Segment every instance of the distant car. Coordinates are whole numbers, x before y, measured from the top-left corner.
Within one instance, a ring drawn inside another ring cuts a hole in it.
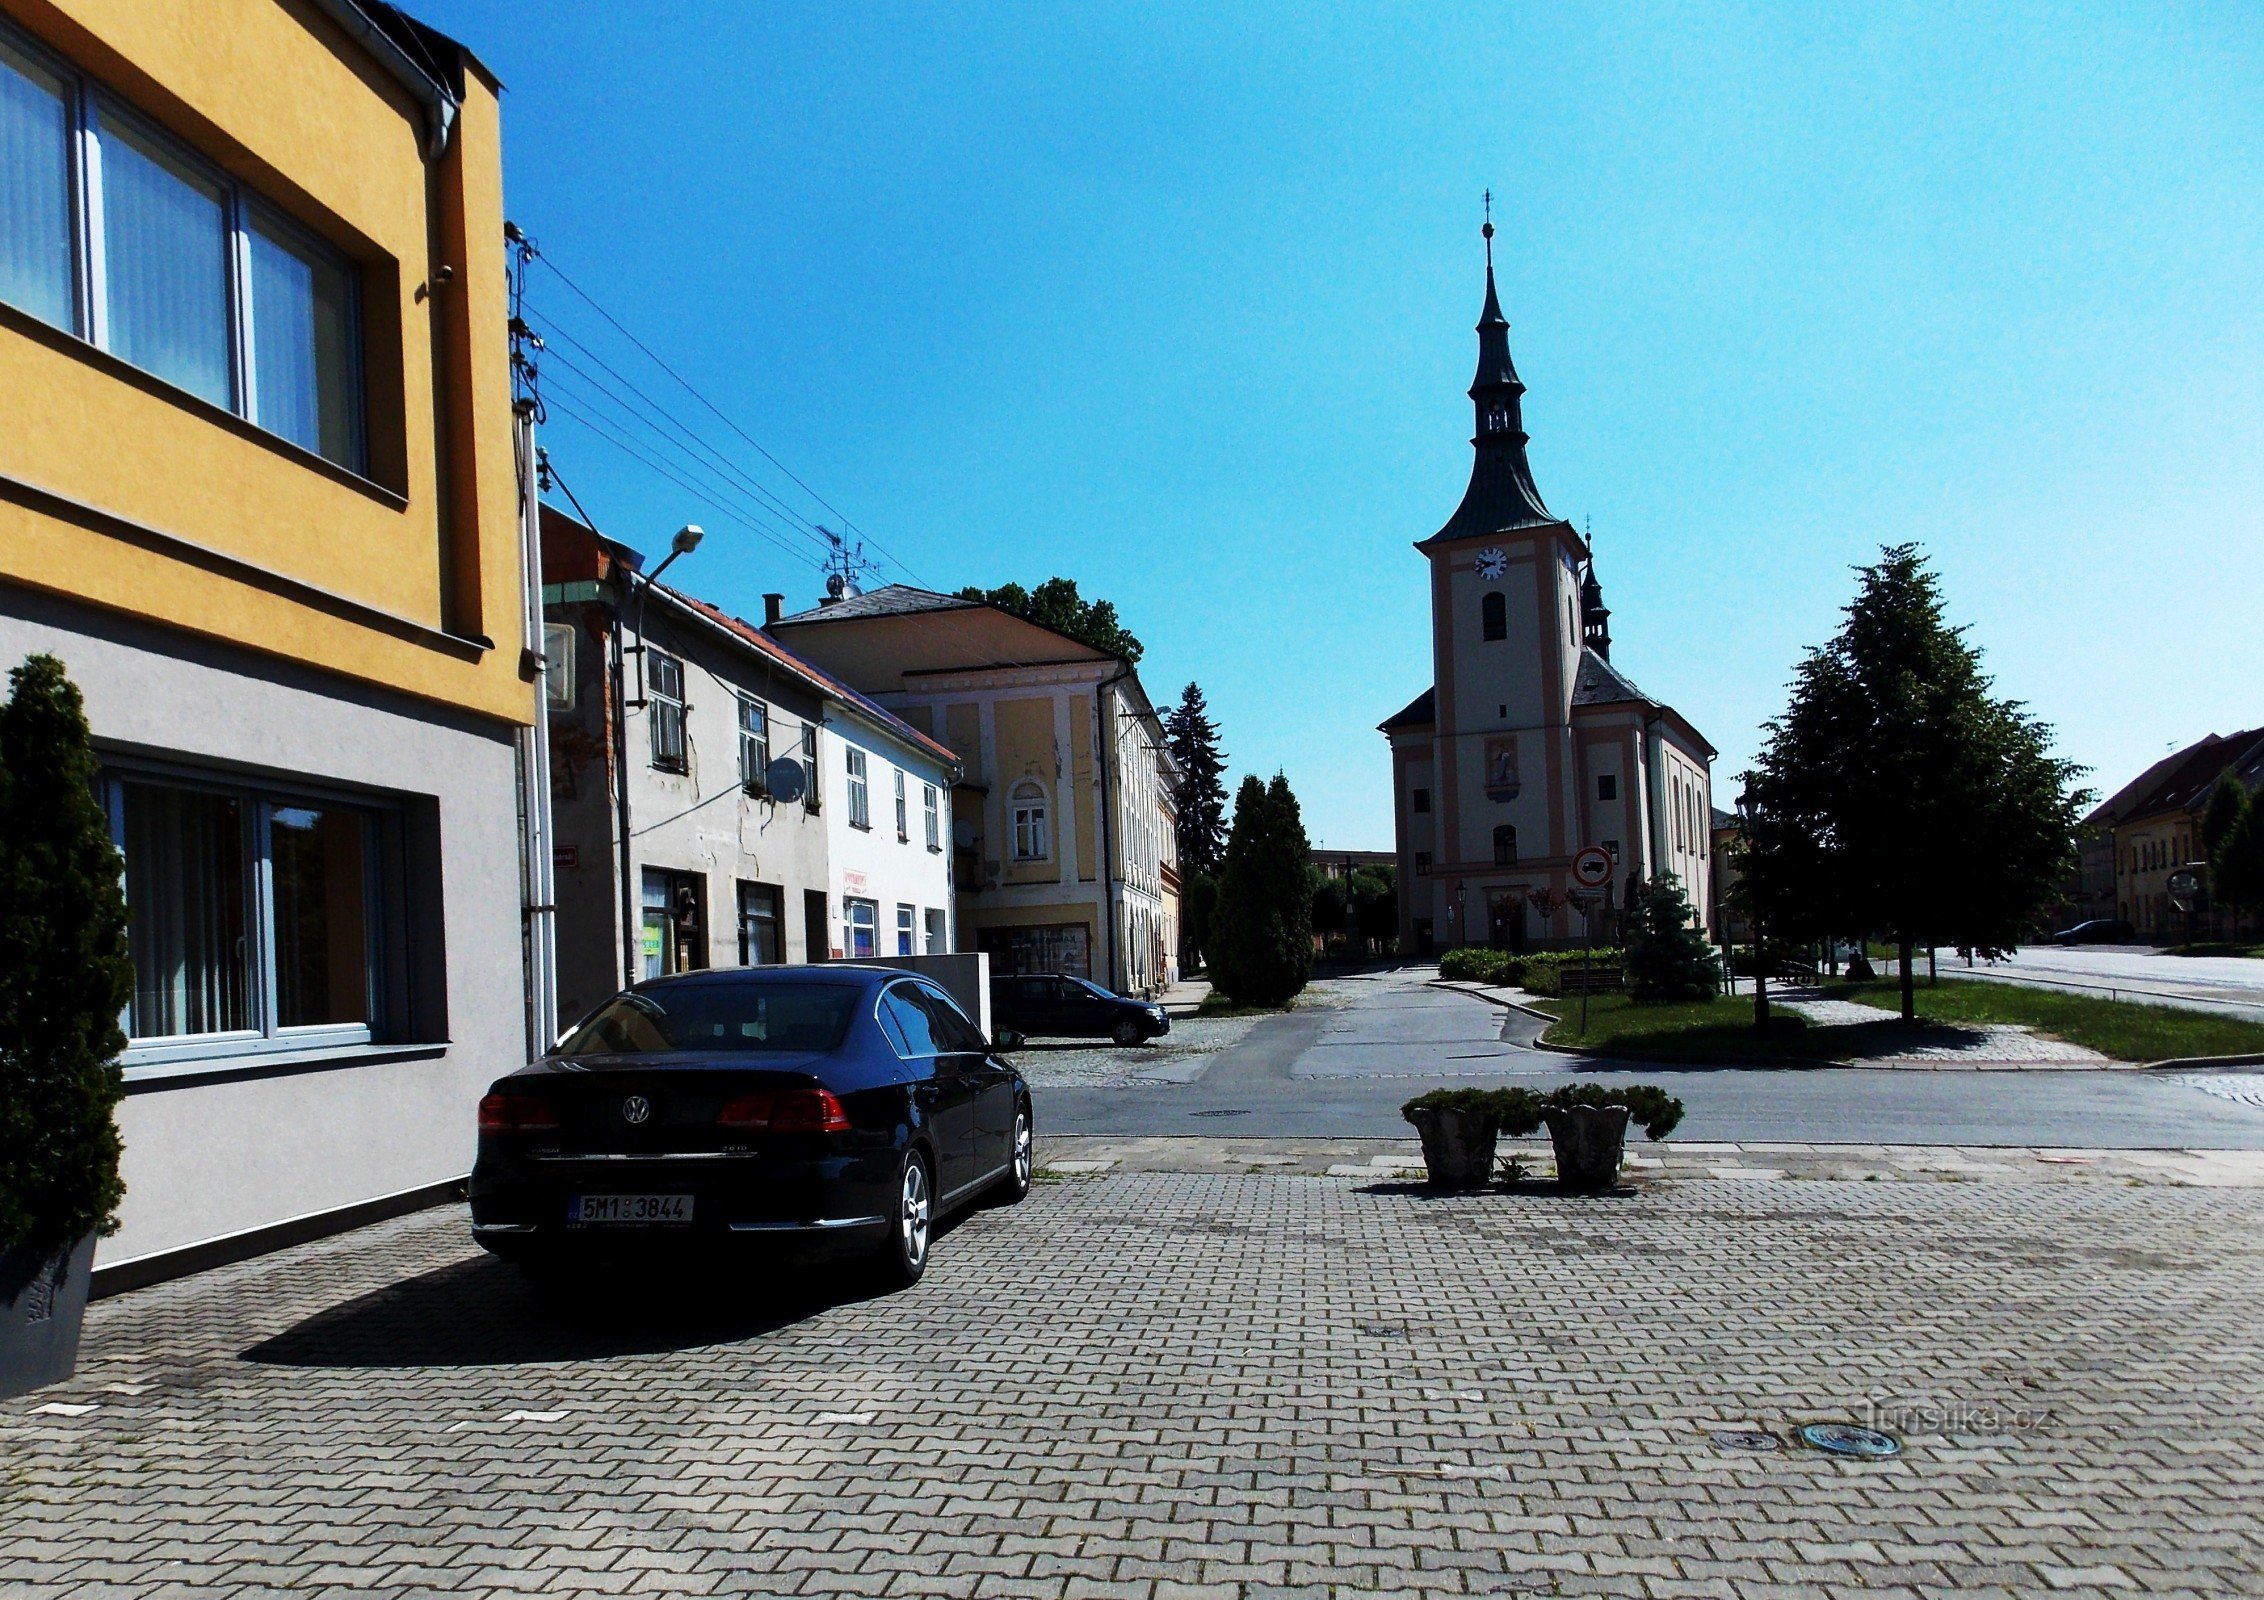
[[[2123,919],[2092,919],[2051,935],[2051,943],[2064,946],[2087,944],[2131,944],[2139,942],[2133,925]]]
[[[985,1198],[1018,1202],[1032,1186],[1033,1119],[1028,1085],[942,989],[923,978],[885,969],[842,964],[697,972],[640,984],[603,1003],[548,1055],[494,1083],[479,1107],[478,1151],[469,1186],[474,1239],[488,1251],[539,1271],[595,1257],[766,1242],[810,1254],[867,1253],[886,1280],[909,1285],[924,1274],[934,1220],[947,1210]]]
[[[1122,1046],[1135,1046],[1169,1033],[1170,1019],[1162,1006],[1121,996],[1090,980],[1056,974],[997,976],[992,983],[993,1028],[1002,1046],[1010,1047],[1032,1037],[1107,1038]]]

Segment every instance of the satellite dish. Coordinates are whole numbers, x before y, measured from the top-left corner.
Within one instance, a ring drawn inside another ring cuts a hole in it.
[[[801,761],[789,756],[782,756],[769,763],[764,772],[764,784],[772,798],[782,803],[792,803],[801,799],[807,790],[807,775]]]

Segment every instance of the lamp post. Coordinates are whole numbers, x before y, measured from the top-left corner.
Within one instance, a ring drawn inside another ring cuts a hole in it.
[[[634,882],[626,727],[625,685],[617,656],[614,691],[614,756],[619,765],[615,787],[625,987],[637,983],[641,930],[636,886]],[[645,607],[651,588],[661,573],[678,558],[697,549],[705,534],[697,524],[686,524],[671,538],[670,552],[649,576],[623,566],[634,591],[636,637],[634,649],[638,659],[638,698],[632,703],[639,709],[646,707],[645,634]]]

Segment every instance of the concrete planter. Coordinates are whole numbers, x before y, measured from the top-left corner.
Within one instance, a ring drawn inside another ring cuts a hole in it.
[[[1561,1188],[1580,1193],[1604,1193],[1616,1187],[1630,1114],[1625,1107],[1576,1106],[1544,1111],[1556,1159]]]
[[[1408,1113],[1420,1136],[1429,1183],[1437,1188],[1470,1189],[1482,1187],[1490,1181],[1494,1170],[1497,1131],[1491,1120],[1482,1114],[1458,1110],[1420,1109]]]
[[[19,1244],[0,1251],[0,1398],[20,1395],[70,1377],[74,1369],[88,1295],[95,1240],[91,1234],[69,1247],[42,1250]]]

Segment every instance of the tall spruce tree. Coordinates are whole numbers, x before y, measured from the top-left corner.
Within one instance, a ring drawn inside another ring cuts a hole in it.
[[[121,1146],[113,1111],[123,1092],[119,1058],[126,1042],[118,1020],[134,988],[118,857],[95,787],[96,770],[82,699],[57,658],[32,656],[11,674],[11,697],[0,711],[0,1243],[62,1248],[89,1233],[116,1230]]]
[[[1228,996],[1247,1005],[1286,1005],[1309,981],[1313,963],[1309,849],[1298,804],[1283,775],[1277,774],[1270,785],[1248,776],[1238,790],[1207,950],[1214,982]]]
[[[1715,954],[1700,926],[1678,877],[1666,872],[1648,882],[1626,916],[1624,966],[1633,999],[1639,1002],[1671,1002],[1711,1000],[1719,993],[1720,971]]]
[[[1885,548],[1877,565],[1866,568],[1838,636],[1803,659],[1786,713],[1773,722],[1756,768],[1745,775],[1747,900],[1776,938],[1851,934],[1889,938],[1901,956],[1903,1018],[1915,1019],[1912,954],[1918,946],[1951,944],[1993,954],[2025,938],[2075,859],[2079,813],[2088,795],[2072,786],[2081,769],[2051,755],[2052,730],[2016,702],[1994,698],[1978,652],[1944,617],[1938,582],[1914,544]]]
[[[1207,703],[1198,683],[1190,682],[1163,720],[1168,750],[1181,775],[1177,795],[1176,839],[1180,872],[1185,876],[1203,875],[1215,877],[1222,869],[1227,837],[1227,795],[1222,781],[1227,762],[1219,743],[1219,728],[1208,714]]]

